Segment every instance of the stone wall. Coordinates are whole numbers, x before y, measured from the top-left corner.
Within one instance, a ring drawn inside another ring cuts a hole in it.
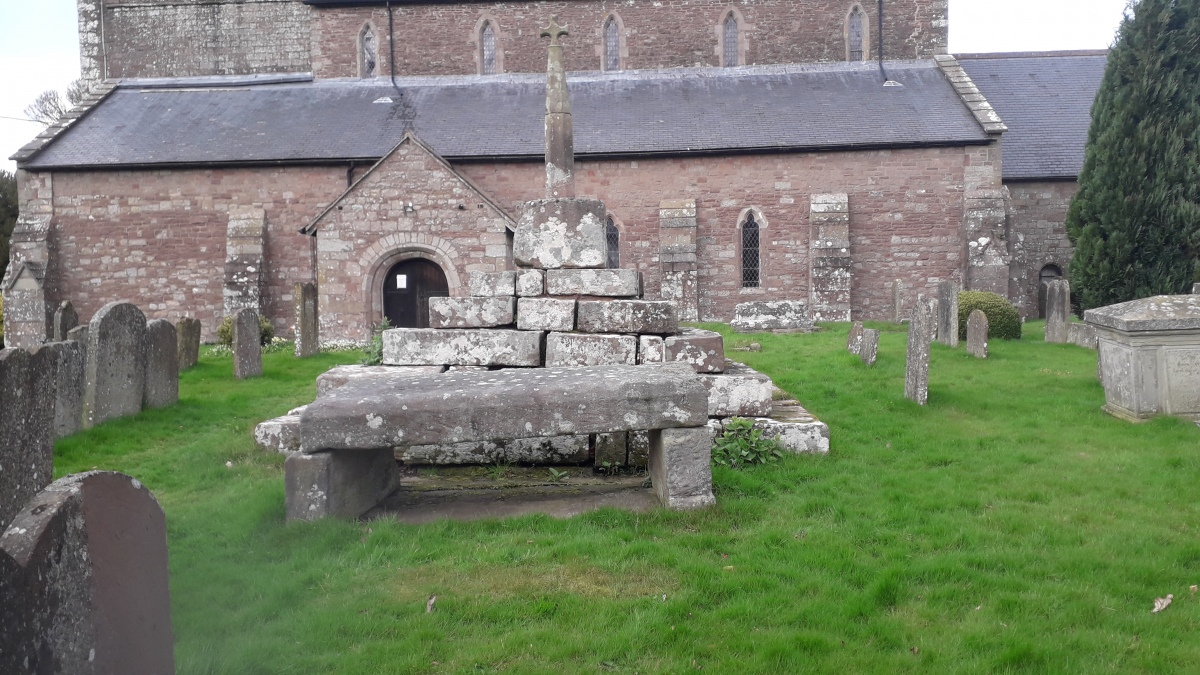
[[[562,40],[567,71],[601,70],[603,23],[614,10],[623,29],[622,68],[641,69],[719,65],[717,28],[731,6],[726,0],[700,0],[668,3],[652,0],[560,2],[454,2],[394,3],[396,75],[470,74],[479,72],[477,35],[485,19],[493,20],[497,31],[497,45],[504,72],[545,72],[545,43],[538,34],[553,14],[572,31]],[[741,48],[745,65],[846,60],[845,23],[854,0],[744,0],[735,5],[742,19]],[[317,77],[358,77],[358,39],[362,27],[370,21],[379,39],[379,74],[389,73],[386,10],[380,6],[317,10],[312,23],[312,66]],[[947,0],[889,0],[885,8],[885,57],[892,59],[922,58],[947,51]],[[865,11],[870,42],[868,56],[875,58],[877,41],[875,2],[859,2]]]
[[[1013,232],[1013,250],[1011,298],[1026,318],[1038,318],[1039,275],[1045,265],[1056,265],[1065,276],[1074,250],[1067,236],[1064,224],[1070,201],[1078,189],[1077,180],[1035,182],[1007,182],[1011,195],[1010,226]]]

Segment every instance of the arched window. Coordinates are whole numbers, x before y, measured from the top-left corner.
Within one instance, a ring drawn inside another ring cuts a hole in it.
[[[742,266],[741,275],[743,288],[752,288],[760,286],[761,278],[760,253],[760,227],[753,212],[749,212],[741,226],[741,258]]]
[[[481,74],[489,75],[497,73],[497,55],[496,32],[493,24],[490,20],[484,22],[480,37],[480,64]]]
[[[359,55],[359,75],[363,78],[369,78],[378,76],[378,42],[374,31],[368,23],[360,30],[358,47]]]
[[[730,11],[724,19],[722,31],[723,36],[722,45],[723,49],[722,66],[729,67],[740,65],[739,36],[739,24],[738,19],[734,12]]]
[[[618,269],[620,266],[620,233],[614,220],[611,216],[607,218],[605,231],[607,243],[607,260],[606,267],[610,269]]]
[[[620,54],[620,28],[615,16],[610,14],[605,22],[603,30],[604,42],[604,57],[603,62],[605,71],[617,71],[621,70]]]
[[[847,20],[847,59],[852,62],[865,60],[867,56],[867,44],[866,17],[860,6],[856,5],[852,8]]]

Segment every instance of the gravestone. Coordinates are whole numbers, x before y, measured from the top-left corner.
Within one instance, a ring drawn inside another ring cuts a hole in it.
[[[890,312],[890,320],[894,323],[900,323],[902,320],[902,283],[899,279],[890,284],[890,299],[891,303]]]
[[[67,339],[67,334],[79,324],[78,316],[72,305],[69,301],[63,301],[55,312],[52,323],[52,341],[57,342],[63,341]]]
[[[861,340],[861,347],[859,353],[862,363],[867,366],[873,366],[876,360],[878,348],[880,331],[875,329],[864,329]]]
[[[1200,294],[1200,283],[1194,283],[1192,287],[1192,294]]]
[[[929,362],[933,319],[927,303],[918,303],[914,309],[910,318],[906,362],[905,397],[921,405],[926,405],[928,392]]]
[[[930,319],[930,324],[928,328],[931,341],[937,339],[937,318],[939,315],[939,300],[935,297],[926,297],[920,294],[918,297],[918,303],[924,306]]]
[[[112,418],[138,414],[142,408],[146,375],[147,345],[146,317],[135,305],[123,302],[113,302],[102,307],[93,317],[89,325],[88,336],[86,386],[83,407],[83,427],[90,428]]]
[[[181,372],[197,365],[201,338],[201,322],[197,319],[188,317],[180,318],[177,324],[178,356],[179,368]]]
[[[57,360],[53,349],[42,347],[31,352],[21,349],[0,349],[0,523],[8,524],[22,504],[51,482],[53,462],[53,436],[55,379],[57,374]]]
[[[161,408],[173,405],[178,401],[179,381],[179,365],[176,327],[163,318],[147,322],[147,358],[146,381],[143,404],[145,408]]]
[[[1047,283],[1046,305],[1045,342],[1058,343],[1064,343],[1068,341],[1067,324],[1069,318],[1070,304],[1070,291],[1069,282],[1064,279],[1056,279]]]
[[[86,349],[84,344],[72,340],[51,343],[47,345],[56,353],[57,367],[57,378],[54,417],[54,438],[61,438],[74,434],[82,429],[82,406],[86,380]]]
[[[957,347],[959,338],[958,311],[958,288],[956,283],[947,281],[938,283],[938,292],[937,337],[938,341],[951,347]]]
[[[970,313],[967,323],[967,342],[966,349],[969,354],[978,358],[988,358],[989,321],[983,310],[975,309]]]
[[[847,350],[852,354],[858,355],[861,353],[863,338],[863,332],[864,330],[862,321],[854,321],[848,335],[847,344]]]
[[[91,472],[65,477],[51,484],[24,503],[0,539],[0,645],[0,672],[96,674],[119,673],[174,673],[173,638],[170,615],[165,517],[156,499],[136,480],[120,473]]]
[[[318,332],[319,316],[317,287],[315,283],[299,283],[294,286],[295,318],[295,356],[300,359],[318,354],[320,350]]]
[[[242,308],[235,313],[233,324],[233,350],[234,374],[237,379],[242,379],[261,376],[262,372],[261,331],[258,312],[251,308]]]

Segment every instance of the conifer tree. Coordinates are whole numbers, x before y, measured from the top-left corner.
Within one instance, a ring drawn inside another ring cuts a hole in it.
[[[1200,255],[1200,0],[1140,0],[1128,10],[1108,59],[1106,71],[1092,109],[1092,120],[1078,192],[1070,205],[1065,227],[1076,250],[1069,269],[1072,286],[1083,309],[1159,294],[1187,293],[1197,272]]]

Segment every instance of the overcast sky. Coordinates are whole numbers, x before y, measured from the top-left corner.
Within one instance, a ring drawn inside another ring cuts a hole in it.
[[[38,124],[6,118],[23,118],[23,109],[41,92],[47,89],[64,89],[79,73],[76,0],[0,0],[0,169],[12,171],[16,165],[6,158],[35,136],[42,128]],[[952,53],[1094,49],[1109,47],[1128,0],[949,0],[950,26],[949,49]]]

